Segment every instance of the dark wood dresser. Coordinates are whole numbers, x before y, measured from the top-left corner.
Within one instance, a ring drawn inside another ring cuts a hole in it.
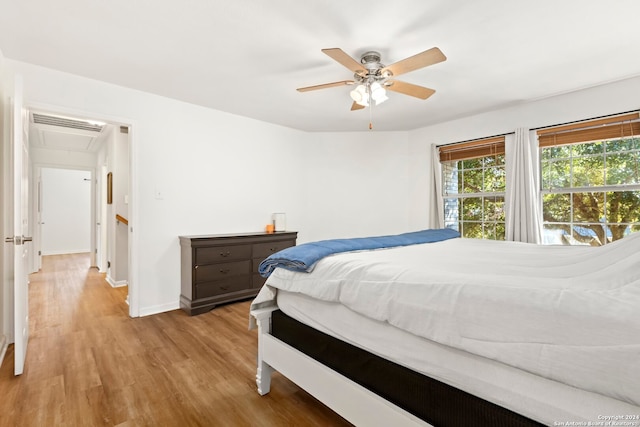
[[[253,297],[258,293],[266,279],[258,275],[258,266],[268,256],[278,251],[296,244],[297,232],[288,232],[209,235],[179,236],[181,248],[181,286],[180,307],[190,315],[197,315],[208,311],[220,304]]]

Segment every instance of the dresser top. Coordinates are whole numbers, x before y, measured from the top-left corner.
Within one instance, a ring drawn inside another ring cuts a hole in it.
[[[225,238],[240,237],[272,236],[293,235],[297,235],[297,231],[279,231],[277,232],[268,233],[266,232],[256,232],[234,233],[220,234],[198,235],[193,235],[179,236],[180,238],[195,239]]]
[[[234,233],[224,234],[194,235],[179,236],[181,244],[187,244],[195,243],[199,241],[209,241],[216,240],[220,241],[229,240],[250,240],[255,239],[257,240],[270,238],[275,239],[290,238],[295,239],[298,233],[294,231],[282,231],[280,232],[272,232],[274,233],[260,232]]]

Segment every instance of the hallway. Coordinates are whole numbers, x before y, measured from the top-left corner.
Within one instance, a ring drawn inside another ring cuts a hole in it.
[[[255,390],[256,331],[247,331],[249,301],[219,307],[199,316],[190,317],[180,310],[142,318],[130,319],[125,301],[127,288],[111,288],[96,268],[89,268],[89,254],[43,256],[42,271],[30,276],[30,335],[25,372],[21,377],[13,377],[13,345],[9,349],[0,370],[0,426],[88,426],[92,425],[207,426],[337,426],[349,424],[279,374],[274,375],[271,393],[261,398]]]

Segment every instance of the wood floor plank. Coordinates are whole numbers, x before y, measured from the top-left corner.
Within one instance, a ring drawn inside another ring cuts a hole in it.
[[[126,288],[112,288],[98,271],[89,267],[89,254],[44,256],[42,270],[31,276],[29,289],[30,337],[24,375],[13,377],[13,345],[9,348],[0,371],[0,426],[252,426],[349,426],[347,422],[278,373],[274,374],[271,392],[263,397],[257,393],[255,383],[257,332],[248,330],[249,301],[220,306],[210,312],[191,317],[179,310],[141,318],[130,319],[126,302]]]

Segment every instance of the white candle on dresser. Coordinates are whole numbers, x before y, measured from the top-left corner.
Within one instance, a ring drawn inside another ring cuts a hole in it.
[[[286,217],[285,213],[273,213],[272,218],[275,227],[275,231],[285,231],[286,227]]]

